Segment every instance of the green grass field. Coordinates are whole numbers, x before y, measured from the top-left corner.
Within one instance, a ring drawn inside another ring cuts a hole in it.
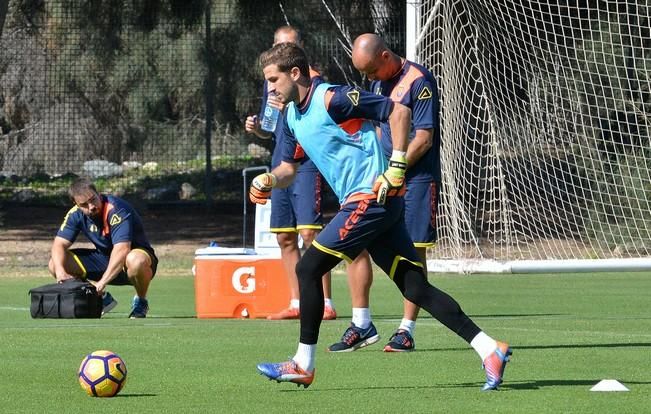
[[[325,347],[339,338],[351,317],[345,276],[338,272],[334,277],[335,301],[341,318],[323,323],[315,383],[306,390],[290,384],[270,382],[255,372],[257,362],[283,360],[294,354],[298,335],[298,321],[195,319],[193,278],[160,274],[150,288],[151,317],[144,320],[127,320],[132,289],[128,287],[115,287],[110,290],[121,304],[102,320],[34,320],[29,317],[27,289],[50,282],[48,278],[22,278],[0,277],[0,408],[5,413],[93,413],[97,412],[160,413],[331,413],[342,412],[369,413],[489,413],[545,413],[648,412],[648,397],[651,393],[651,321],[648,308],[651,279],[649,273],[607,274],[435,276],[429,279],[457,298],[466,312],[491,336],[511,343],[514,351],[513,361],[507,367],[504,384],[498,392],[480,393],[484,377],[478,357],[465,343],[428,316],[419,320],[416,335],[417,352],[406,354],[386,354],[380,351],[401,317],[401,304],[396,290],[388,280],[377,273],[372,296],[372,312],[382,339],[378,344],[350,354],[327,354]],[[128,380],[122,392],[113,399],[88,398],[77,383],[76,371],[84,355],[97,349],[110,349],[123,357],[128,368]],[[630,392],[589,392],[600,379],[617,379],[629,388]]]

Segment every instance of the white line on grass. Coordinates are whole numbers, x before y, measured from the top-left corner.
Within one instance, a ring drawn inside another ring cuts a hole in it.
[[[651,334],[637,333],[621,333],[615,332],[593,331],[584,331],[553,329],[544,328],[540,329],[530,328],[521,328],[504,326],[499,328],[500,330],[509,331],[534,332],[541,333],[570,334],[574,336],[578,334],[592,336],[603,336],[624,337],[628,337],[651,338]]]
[[[533,332],[540,333],[548,333],[561,334],[565,335],[570,333],[573,335],[578,334],[582,334],[590,336],[607,336],[620,337],[643,338],[651,338],[651,333],[610,332],[608,331],[583,331],[543,328],[523,328],[504,325],[499,327],[499,330],[508,331]],[[427,330],[433,328],[436,330],[446,331],[446,328],[434,319],[428,318],[430,319],[423,318],[418,320],[418,326],[427,326]],[[386,319],[379,320],[375,320],[374,322],[376,326],[384,326],[384,322],[389,321]],[[601,318],[605,321],[609,321],[621,319],[636,319],[634,318],[622,317],[624,318]],[[545,319],[552,320],[556,319],[563,320],[567,320],[569,319],[557,318],[536,318],[536,320],[541,319]],[[574,318],[577,320],[585,320],[585,318]],[[493,326],[492,329],[498,329]],[[597,319],[589,319],[593,321]]]
[[[92,324],[53,324],[33,326],[12,326],[4,327],[0,326],[0,330],[30,330],[53,329],[58,329],[62,328],[66,329],[93,328],[102,328],[104,329],[108,327],[133,328],[138,328],[138,329],[150,327],[177,327],[182,325],[175,325],[171,323],[149,323],[133,325],[129,326],[129,324],[114,324],[94,323]]]

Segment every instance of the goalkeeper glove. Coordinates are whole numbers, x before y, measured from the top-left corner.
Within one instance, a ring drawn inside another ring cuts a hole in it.
[[[250,201],[257,204],[265,204],[270,197],[272,188],[276,185],[277,181],[276,177],[270,173],[265,173],[259,175],[254,178],[251,184],[249,195]]]
[[[389,167],[384,173],[377,178],[374,184],[373,190],[377,195],[377,202],[382,205],[385,204],[387,196],[399,195],[404,186],[405,172],[407,166],[406,153],[397,151],[394,150],[389,162]]]

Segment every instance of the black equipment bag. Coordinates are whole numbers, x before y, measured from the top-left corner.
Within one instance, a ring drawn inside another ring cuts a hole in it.
[[[102,299],[97,293],[95,286],[88,282],[75,279],[70,279],[60,283],[49,284],[28,290],[31,297],[30,311],[32,318],[100,318],[102,311]]]

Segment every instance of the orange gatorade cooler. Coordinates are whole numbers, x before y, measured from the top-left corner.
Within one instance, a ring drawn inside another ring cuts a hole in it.
[[[207,247],[196,250],[194,263],[196,312],[198,318],[262,318],[286,308],[290,298],[289,286],[280,258],[274,255],[258,255],[254,250],[241,248]]]

